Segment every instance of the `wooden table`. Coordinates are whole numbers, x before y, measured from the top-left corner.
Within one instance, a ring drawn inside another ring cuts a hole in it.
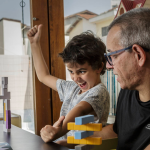
[[[11,125],[11,133],[9,133],[3,132],[3,126],[4,125],[0,124],[0,142],[5,142],[9,143],[13,150],[69,150],[68,148],[64,147],[52,142],[48,143],[44,143],[40,136],[35,135],[19,128],[15,126]]]

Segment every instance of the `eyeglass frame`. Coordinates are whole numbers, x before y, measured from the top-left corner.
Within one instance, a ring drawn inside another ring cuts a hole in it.
[[[131,46],[130,46],[126,48],[121,49],[113,52],[108,53],[104,53],[104,56],[109,64],[112,66],[113,66],[112,60],[110,56],[116,54],[117,54],[126,50],[131,49],[133,45]],[[143,51],[147,51],[148,53],[149,49],[141,47],[145,50]],[[112,63],[112,64],[111,65],[111,63]]]

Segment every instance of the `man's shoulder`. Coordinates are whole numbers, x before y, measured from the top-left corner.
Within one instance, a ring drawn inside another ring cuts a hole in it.
[[[130,102],[135,100],[137,97],[138,96],[136,96],[138,91],[134,90],[125,89],[121,89],[120,94],[119,92],[118,103],[128,103],[130,100]]]
[[[124,89],[121,89],[119,95],[131,95],[136,93],[138,91],[134,90]]]

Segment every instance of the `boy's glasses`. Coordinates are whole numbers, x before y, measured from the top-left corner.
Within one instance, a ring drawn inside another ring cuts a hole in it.
[[[132,48],[132,46],[129,46],[129,47],[122,49],[112,52],[108,53],[104,53],[104,55],[106,59],[111,66],[113,66],[113,64],[112,60],[111,55],[117,54],[124,51]],[[149,49],[141,47],[145,50],[143,51],[147,51],[148,53]]]

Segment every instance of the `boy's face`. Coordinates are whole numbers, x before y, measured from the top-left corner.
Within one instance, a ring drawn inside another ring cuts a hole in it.
[[[101,82],[100,79],[100,73],[102,69],[102,68],[95,70],[93,70],[91,66],[86,62],[85,64],[81,65],[80,65],[76,63],[75,65],[69,64],[71,63],[66,63],[67,68],[70,73],[71,79],[78,84],[78,85],[81,89],[81,93],[83,93],[87,91]]]

